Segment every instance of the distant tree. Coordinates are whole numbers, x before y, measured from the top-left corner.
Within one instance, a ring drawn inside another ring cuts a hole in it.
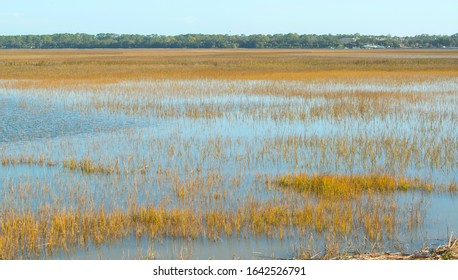
[[[261,34],[249,35],[224,35],[188,34],[172,36],[127,34],[102,33],[95,35],[80,33],[74,34],[62,33],[64,34],[40,35],[0,36],[0,48],[239,48],[328,48],[359,47],[370,44],[394,48],[403,46],[421,48],[440,47],[444,46],[451,47],[458,47],[458,33],[450,36],[443,36],[423,34],[411,37],[394,37],[390,35],[382,36],[361,35],[358,33],[350,35],[343,34],[333,35],[329,34],[325,35],[306,34],[300,35],[295,33],[266,35]]]

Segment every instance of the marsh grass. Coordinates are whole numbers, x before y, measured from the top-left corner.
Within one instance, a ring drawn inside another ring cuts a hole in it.
[[[458,73],[455,65],[456,51],[452,50],[439,52],[426,50],[400,50],[367,52],[363,51],[287,50],[119,50],[93,50],[89,51],[67,50],[1,50],[0,55],[0,79],[22,79],[15,84],[16,87],[33,87],[60,88],[67,85],[111,83],[128,80],[151,79],[217,79],[289,80],[322,81],[356,79],[372,77],[390,79],[412,79],[436,76],[456,77]]]
[[[101,163],[96,163],[89,158],[84,158],[80,160],[72,159],[65,160],[63,163],[63,167],[72,170],[77,170],[85,173],[92,174],[90,173],[103,174],[121,174],[122,172],[119,166],[119,164],[116,164],[112,166],[105,166]],[[128,171],[124,172],[128,173]]]
[[[295,175],[284,175],[275,180],[279,187],[287,189],[291,189],[303,193],[311,193],[317,196],[337,199],[350,198],[354,198],[363,194],[376,192],[381,193],[390,193],[398,191],[421,190],[428,192],[434,191],[434,186],[430,183],[425,183],[418,179],[409,179],[402,177],[398,178],[385,174],[355,175],[338,175],[316,174],[306,175],[308,174],[297,174]],[[453,189],[453,184],[450,184],[447,190]]]
[[[37,158],[33,158],[32,156],[26,156],[20,155],[22,156],[12,157],[2,157],[1,162],[2,166],[15,165],[22,165],[20,164],[28,165],[49,166],[53,166],[57,165],[57,163],[48,158],[41,156]]]
[[[61,252],[71,254],[77,248],[91,249],[104,244],[110,244],[130,238],[150,238],[151,243],[165,239],[216,242],[233,237],[240,240],[255,240],[263,238],[306,249],[300,252],[308,258],[330,258],[353,251],[375,250],[388,247],[395,241],[413,239],[426,228],[424,198],[448,191],[453,197],[457,192],[458,144],[456,131],[458,76],[457,51],[346,51],[262,50],[95,50],[81,51],[59,50],[0,50],[0,115],[9,117],[15,109],[40,108],[34,116],[14,116],[0,126],[1,167],[0,172],[0,259],[35,259],[52,257]],[[21,127],[22,118],[38,118],[41,112],[48,110],[78,112],[72,116],[92,116],[117,117],[127,124],[101,131],[91,124],[84,134],[72,129],[75,123],[58,127],[67,131],[22,141],[29,131],[42,129],[40,118],[29,127]],[[15,108],[6,108],[1,102],[11,97],[19,98]]]
[[[287,238],[284,233],[289,228],[305,232],[313,230],[319,236],[326,232],[341,235],[350,234],[361,226],[367,231],[369,238],[381,241],[383,232],[398,225],[393,216],[395,207],[375,209],[369,213],[358,213],[354,207],[344,209],[328,202],[320,202],[316,205],[291,208],[287,205],[279,205],[271,203],[260,203],[252,201],[242,205],[236,210],[214,210],[199,211],[183,208],[167,209],[163,207],[138,207],[127,212],[120,210],[106,211],[102,209],[93,209],[89,211],[53,211],[48,208],[41,209],[35,213],[30,212],[18,214],[13,211],[4,212],[0,237],[0,259],[37,258],[50,255],[57,250],[68,251],[76,247],[82,247],[114,241],[132,234],[138,237],[149,236],[152,240],[166,238],[205,239],[216,241],[222,238],[234,236],[246,238],[250,236],[263,236],[282,239]],[[378,200],[379,206],[384,204]]]

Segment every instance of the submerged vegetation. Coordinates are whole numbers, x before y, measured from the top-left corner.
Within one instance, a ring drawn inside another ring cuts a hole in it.
[[[142,257],[141,252],[154,247],[155,256],[165,258],[208,258],[253,257],[253,243],[266,255],[307,258],[326,258],[386,250],[412,251],[428,243],[430,238],[446,239],[458,226],[449,215],[456,206],[458,163],[458,132],[456,126],[458,107],[458,51],[405,51],[191,50],[7,50],[0,53],[0,259],[84,258],[84,253],[120,246],[121,251],[139,251],[133,255],[101,253],[100,258]],[[162,247],[169,242],[195,248],[188,257]],[[211,252],[212,245],[224,247]]]

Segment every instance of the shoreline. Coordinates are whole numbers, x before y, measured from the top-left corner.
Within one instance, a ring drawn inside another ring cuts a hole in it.
[[[458,238],[450,239],[448,244],[441,245],[435,248],[425,248],[419,251],[415,252],[411,254],[404,254],[399,252],[393,253],[388,252],[374,253],[365,253],[347,257],[341,258],[336,258],[339,260],[458,260]]]

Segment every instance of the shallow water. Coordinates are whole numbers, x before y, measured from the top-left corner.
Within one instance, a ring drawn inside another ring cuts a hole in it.
[[[120,117],[113,114],[109,115],[105,113],[95,113],[86,114],[74,111],[65,110],[62,105],[50,104],[32,95],[23,94],[19,95],[8,95],[4,94],[0,96],[0,117],[1,121],[0,132],[0,142],[9,142],[32,141],[38,139],[47,139],[66,136],[75,136],[83,134],[91,134],[134,126],[140,126],[138,120],[126,117]]]
[[[278,96],[258,94],[229,94],[191,95],[186,97],[162,95],[116,96],[125,109],[115,110],[105,103],[109,98],[109,86],[105,97],[102,93],[86,92],[80,96],[77,92],[58,94],[52,92],[52,98],[47,97],[46,92],[0,90],[0,150],[3,158],[44,158],[54,164],[31,163],[3,164],[0,168],[0,180],[3,194],[14,194],[0,198],[4,204],[19,211],[35,210],[42,204],[69,209],[84,207],[69,194],[85,192],[96,204],[108,210],[129,208],[131,193],[136,195],[135,201],[140,205],[157,205],[166,202],[169,207],[179,207],[184,204],[173,191],[177,181],[186,182],[201,178],[212,178],[206,191],[198,194],[190,203],[196,207],[235,209],[249,198],[259,201],[282,201],[282,192],[266,186],[262,177],[301,172],[334,174],[382,172],[425,179],[437,184],[445,184],[458,181],[458,150],[455,150],[458,134],[456,123],[457,96],[450,92],[456,88],[455,80],[444,84],[436,83],[401,86],[356,85],[302,85],[308,90],[320,93],[339,92],[350,94],[358,91],[385,92],[396,91],[422,94],[434,89],[450,100],[447,106],[439,106],[441,98],[433,99],[403,107],[405,112],[357,117],[350,113],[342,116],[298,117],[300,113],[308,114],[313,108],[334,102],[322,96],[300,97]],[[213,242],[203,238],[192,240],[166,238],[152,242],[146,237],[138,238],[132,237],[109,244],[55,253],[50,258],[111,258],[163,258],[227,259],[234,258],[292,258],[302,246],[306,246],[311,234],[291,230],[290,235],[281,240],[264,236],[224,237]],[[386,240],[383,249],[412,251],[428,243],[446,240],[452,232],[458,232],[457,208],[458,201],[455,195],[408,192],[397,196],[398,204],[420,203],[425,211],[422,224],[412,231],[402,226],[396,240]],[[65,160],[87,158],[107,166],[117,164],[121,172],[113,174],[90,174],[66,168]],[[425,118],[423,122],[418,122],[425,110],[437,111],[442,117],[437,121]],[[120,86],[121,90],[139,86],[154,91],[154,83],[127,84]],[[394,161],[399,153],[411,153],[416,151],[403,165]],[[30,194],[24,196],[8,190],[28,185]],[[207,107],[210,113],[197,112],[190,116],[188,109]],[[318,234],[313,242],[316,247],[323,246],[324,241]],[[439,166],[429,152],[438,148]],[[145,106],[141,113],[135,114],[136,102]],[[248,82],[244,87],[249,88],[263,82]],[[215,194],[226,196],[223,200],[211,199]],[[222,88],[230,89],[233,85],[222,82]],[[296,89],[301,83],[285,84]],[[199,82],[198,87],[205,87],[205,82]],[[286,109],[284,116],[276,114]],[[404,142],[407,148],[399,147]],[[173,113],[163,114],[170,109]]]
[[[117,242],[77,249],[64,253],[55,254],[49,259],[167,259],[196,259],[200,260],[211,259],[293,259],[300,253],[300,248],[306,248],[308,243],[313,242],[313,246],[323,249],[325,241],[316,236],[310,242],[310,235],[295,233],[281,240],[262,237],[249,238],[227,237],[213,241],[203,239],[195,240],[166,238],[153,242],[147,237],[140,238],[130,237]],[[447,236],[453,235],[458,227],[456,216],[458,212],[458,200],[456,196],[442,195],[433,195],[423,199],[427,209],[424,219],[424,226],[398,239],[389,241],[384,246],[376,249],[381,251],[413,253],[424,246],[436,247],[448,242]],[[363,247],[358,247],[358,251],[364,250],[371,251],[371,243]],[[399,199],[411,200],[412,196]],[[355,243],[359,241],[358,237],[354,236]],[[348,247],[350,254],[354,248]],[[324,252],[316,250],[317,255]]]

